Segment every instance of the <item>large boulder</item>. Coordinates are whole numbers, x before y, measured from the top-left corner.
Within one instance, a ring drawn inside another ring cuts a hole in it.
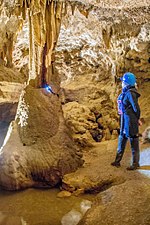
[[[1,149],[0,162],[0,184],[4,189],[14,190],[23,188],[36,186],[37,187],[52,187],[59,183],[63,175],[76,169],[83,164],[82,156],[73,142],[68,129],[66,126],[64,121],[60,103],[57,96],[46,93],[44,89],[36,89],[28,85],[23,93],[18,106],[16,120],[11,123],[4,143]]]
[[[120,185],[111,187],[110,189],[98,195],[96,200],[92,207],[87,213],[83,219],[83,220],[79,222],[79,225],[94,225],[99,224],[104,225],[108,224],[119,225],[121,224],[126,225],[149,225],[150,223],[150,215],[149,213],[150,207],[149,203],[150,199],[150,182],[144,182],[146,181],[141,182],[133,180],[124,183]]]

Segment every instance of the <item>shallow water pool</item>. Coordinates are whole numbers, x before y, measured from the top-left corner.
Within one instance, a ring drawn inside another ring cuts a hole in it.
[[[85,196],[78,197],[74,196],[61,198],[57,197],[59,190],[57,189],[42,190],[40,189],[28,189],[23,191],[11,192],[0,190],[0,212],[5,213],[9,216],[10,215],[17,216],[21,218],[27,223],[24,224],[31,225],[62,225],[61,220],[63,216],[71,210],[80,211],[81,202],[85,201],[85,199],[91,199],[92,197],[84,195]]]

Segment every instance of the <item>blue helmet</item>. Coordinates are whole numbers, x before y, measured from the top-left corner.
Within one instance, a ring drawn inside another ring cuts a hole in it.
[[[124,82],[128,84],[129,85],[134,86],[136,82],[136,78],[134,74],[129,72],[127,72],[123,75],[124,76],[120,78],[122,82]]]

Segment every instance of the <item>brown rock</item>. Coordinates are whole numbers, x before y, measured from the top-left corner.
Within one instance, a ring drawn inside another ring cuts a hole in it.
[[[110,140],[111,138],[111,134],[109,128],[107,128],[104,133],[104,139],[106,140]]]
[[[57,196],[57,197],[61,198],[66,197],[70,197],[71,195],[71,193],[67,191],[62,191],[58,193]]]
[[[79,223],[79,225],[94,225],[99,224],[99,220],[101,224],[102,225],[111,224],[115,224],[134,225],[132,224],[141,225],[148,225],[150,222],[149,206],[150,192],[150,183],[148,182],[142,182],[136,181],[132,180],[134,181],[129,181],[122,184],[118,186],[115,186],[104,192],[98,195],[96,202]],[[131,202],[131,198],[132,200],[132,205]]]
[[[113,140],[118,138],[118,131],[117,130],[113,130],[111,137],[112,141]]]
[[[83,164],[82,155],[78,153],[78,149],[70,135],[68,129],[65,125],[61,108],[60,102],[58,101],[58,97],[47,94],[41,89],[35,89],[28,85],[19,103],[16,121],[11,123],[9,135],[7,140],[8,140],[2,148],[2,152],[0,156],[0,184],[4,189],[14,190],[23,188],[36,186],[37,187],[50,187],[54,186],[60,182],[64,174],[75,170]]]

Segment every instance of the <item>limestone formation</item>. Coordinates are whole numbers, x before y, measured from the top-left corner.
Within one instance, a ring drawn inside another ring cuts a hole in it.
[[[54,77],[52,62],[54,60],[52,54],[56,44],[59,32],[63,6],[63,2],[47,1],[30,2],[18,0],[19,1],[11,1],[9,6],[7,1],[1,1],[1,13],[5,13],[8,17],[12,14],[20,16],[25,20],[28,12],[29,30],[29,78],[27,87],[20,97],[17,113],[14,121],[10,124],[7,136],[1,149],[1,166],[0,184],[4,189],[14,190],[34,186],[45,186],[50,187],[54,186],[60,182],[64,174],[73,171],[83,164],[82,155],[75,146],[64,121],[60,103],[58,97],[58,95],[51,98],[46,97],[47,93],[43,93],[44,89],[34,89],[38,87],[43,88],[45,84],[49,83],[50,81],[57,82],[58,78]],[[12,56],[13,40],[12,41],[11,50],[9,49],[10,56]]]
[[[67,104],[75,101],[82,105],[86,105],[92,112],[101,114],[102,116],[97,121],[104,132],[108,127],[112,135],[113,130],[119,131],[119,118],[117,114],[117,110],[116,99],[121,90],[120,80],[119,77],[123,75],[124,72],[131,71],[136,75],[140,93],[146,97],[149,103],[148,91],[144,94],[145,87],[149,85],[149,43],[150,39],[149,32],[149,2],[133,1],[83,1],[93,5],[87,18],[81,15],[78,10],[74,10],[74,15],[68,12],[67,16],[62,19],[62,24],[59,38],[56,50],[54,68],[61,77],[62,81],[61,86],[64,89],[63,104]],[[140,98],[142,114],[149,121],[148,116],[149,112],[148,105]],[[93,129],[90,134],[97,133]],[[63,108],[65,112],[65,106]]]
[[[94,225],[99,224],[99,220],[101,225],[112,224],[118,224],[131,225],[135,224],[140,225],[147,225],[150,223],[149,206],[150,193],[149,188],[149,183],[135,181],[134,185],[131,180],[123,184],[119,185],[116,188],[115,186],[106,191],[102,193],[98,196],[96,201],[91,210],[89,210],[87,214],[83,220],[79,222],[79,225]],[[118,202],[120,206],[119,208],[118,206]],[[132,203],[131,201],[132,198]]]
[[[0,183],[3,188],[10,190],[14,190],[29,187],[52,187],[60,182],[64,174],[75,170],[83,164],[82,155],[74,144],[64,121],[60,103],[57,96],[49,94],[43,89],[36,89],[31,86],[27,86],[20,99],[17,112],[16,120],[11,123],[4,143],[1,149],[0,162],[1,173],[0,176]]]
[[[81,158],[81,154],[73,143],[72,139],[66,126],[64,121],[60,103],[57,96],[47,94],[45,90],[41,89],[36,89],[31,86],[27,86],[19,102],[16,120],[11,123],[4,144],[1,149],[0,162],[1,173],[0,174],[0,183],[3,188],[11,190],[15,190],[30,187],[52,187],[60,182],[64,174],[77,169],[77,167],[82,165],[83,161]]]
[[[86,1],[51,1],[45,0],[33,1],[21,0],[13,1],[2,0],[0,6],[1,15],[8,15],[11,19],[11,15],[21,17],[28,20],[29,26],[29,77],[28,84],[20,99],[16,119],[10,126],[11,133],[8,133],[5,144],[1,150],[1,163],[0,168],[1,170],[0,185],[8,189],[16,189],[33,186],[53,186],[60,182],[64,174],[74,170],[83,163],[81,156],[74,142],[70,136],[70,130],[72,130],[72,137],[82,146],[92,146],[94,139],[98,140],[111,139],[114,130],[118,130],[119,120],[116,110],[116,97],[119,91],[118,81],[123,72],[127,70],[133,70],[139,79],[149,82],[149,2],[136,1],[136,7],[134,7],[135,1]],[[62,109],[58,96],[46,93],[43,88],[46,83],[51,83],[57,93],[60,88],[60,80],[62,80],[61,86],[64,91],[64,98],[63,98],[65,121],[63,116]],[[9,49],[10,40],[9,39],[8,50],[9,54],[5,54],[5,61],[11,64],[12,58],[13,40]],[[78,110],[67,110],[67,106],[72,105],[78,105]],[[149,121],[148,112],[148,108],[142,103],[144,107],[147,121]],[[83,109],[89,114],[82,113]],[[99,136],[95,138],[96,131]],[[73,119],[68,118],[73,114]],[[97,113],[102,116],[98,118]],[[58,40],[59,31],[61,34]],[[13,141],[16,140],[17,146]]]
[[[90,134],[90,131],[98,127],[96,122],[94,114],[90,111],[88,107],[84,106],[81,105],[76,102],[71,102],[69,103],[64,105],[63,109],[64,113],[64,118],[65,116],[66,123],[72,130],[74,140],[78,143],[83,147],[84,146],[92,145],[92,138]]]
[[[13,60],[13,66],[22,73],[26,82],[28,82],[27,81],[29,77],[29,29],[28,22],[29,21],[25,20],[22,26],[22,31],[21,29],[19,33],[18,31],[17,39],[15,43],[14,44],[13,52],[12,56]]]
[[[4,15],[2,16],[1,14],[0,23],[0,60],[1,64],[2,64],[8,67],[12,67],[13,65],[13,61],[12,56],[14,44],[17,38],[17,34],[21,27],[22,23],[22,19],[20,19],[12,15],[9,19]]]

